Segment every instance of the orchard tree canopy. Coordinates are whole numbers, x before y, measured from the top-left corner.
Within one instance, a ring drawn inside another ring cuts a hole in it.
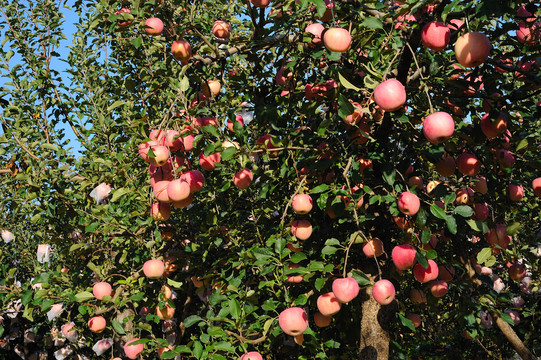
[[[503,0],[369,1],[349,0],[191,0],[146,0],[2,1],[0,12],[1,43],[0,134],[0,357],[8,359],[346,359],[498,359],[518,356],[531,360],[541,355],[540,337],[541,177],[541,24],[539,2]]]

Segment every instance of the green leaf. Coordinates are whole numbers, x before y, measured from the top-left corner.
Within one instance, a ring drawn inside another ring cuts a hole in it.
[[[232,345],[232,344],[226,341],[222,341],[222,342],[215,343],[214,346],[215,349],[221,350],[229,352],[234,352],[235,350],[235,349]]]
[[[196,315],[190,315],[192,316],[188,316],[185,320],[184,318],[184,325],[186,328],[190,327],[196,323],[197,323],[203,319],[200,316]]]
[[[516,150],[517,152],[527,147],[528,145],[528,139],[522,139],[518,144],[516,148]]]
[[[72,252],[80,248],[85,246],[87,244],[83,243],[76,243],[78,244],[74,244],[70,246],[69,252]]]
[[[338,249],[333,246],[326,246],[322,249],[321,253],[324,255],[331,255],[335,253]]]
[[[160,359],[172,359],[176,357],[179,354],[173,351],[169,350],[164,352],[163,352],[160,357]]]
[[[40,147],[46,149],[50,150],[57,151],[59,150],[58,146],[57,146],[53,144],[48,143],[44,143],[40,145]]]
[[[471,207],[466,205],[461,205],[463,206],[457,206],[454,210],[455,213],[459,215],[464,217],[468,217],[472,216],[474,212],[472,208]]]
[[[484,234],[488,232],[488,226],[485,222],[472,220],[470,219],[471,220],[466,220],[466,222],[470,227],[473,230],[478,232],[482,232]]]
[[[485,263],[492,255],[492,249],[488,247],[489,248],[483,248],[477,255],[477,262],[480,264],[485,264]]]
[[[354,108],[351,102],[342,94],[341,93],[338,97],[338,106],[339,104],[338,112],[338,116],[341,118],[346,118],[346,117],[354,112]]]
[[[456,219],[452,216],[450,215],[445,218],[445,219],[449,232],[454,235],[457,233],[457,224]]]
[[[126,194],[131,192],[132,190],[128,188],[120,188],[116,190],[113,193],[111,200],[113,203],[117,200],[122,196]]]
[[[21,302],[23,306],[25,306],[30,302],[32,298],[33,292],[32,290],[26,290],[21,296]]]
[[[428,269],[428,261],[426,258],[421,252],[417,252],[416,255],[417,262],[426,269]]]
[[[351,89],[357,91],[359,91],[363,90],[359,88],[352,84],[340,73],[339,74],[339,80],[342,86],[343,86],[347,89]]]
[[[169,277],[167,279],[167,284],[173,288],[178,289],[182,288],[183,282],[179,282],[174,280]]]
[[[446,215],[445,211],[435,204],[432,204],[430,208],[431,213],[436,217],[443,220],[447,218],[447,213]]]
[[[107,112],[110,112],[116,108],[125,104],[125,101],[123,100],[117,100],[111,105],[107,108]]]
[[[428,219],[428,215],[427,211],[423,208],[420,208],[416,216],[415,221],[416,225],[420,226],[418,227],[423,227],[425,226]]]
[[[291,256],[290,261],[296,264],[306,259],[307,258],[306,254],[302,252],[297,252],[299,253],[295,253]]]
[[[431,234],[429,229],[425,229],[422,231],[421,238],[421,242],[424,244],[426,244],[430,242]]]
[[[87,291],[84,291],[77,293],[75,296],[78,302],[82,302],[94,298],[94,295],[91,293]]]
[[[188,77],[184,75],[180,81],[180,91],[185,92],[189,89],[190,86]]]
[[[314,194],[318,194],[327,191],[329,188],[329,186],[325,184],[322,184],[317,186],[310,191],[310,193]]]
[[[203,347],[201,343],[199,341],[195,341],[193,345],[193,354],[198,360],[201,356],[203,351]]]
[[[227,148],[222,152],[221,156],[221,160],[223,161],[227,161],[233,158],[236,153],[237,153],[237,149],[233,146]]]
[[[402,324],[403,325],[409,328],[410,330],[415,331],[415,328],[413,322],[409,319],[408,319],[401,314],[400,313],[398,314]]]
[[[512,236],[517,235],[521,228],[521,224],[519,222],[515,222],[506,227],[506,234]]]
[[[353,270],[352,272],[352,276],[359,284],[359,286],[366,286],[371,284],[371,280],[362,272],[357,270]]]
[[[314,281],[314,286],[318,292],[319,291],[323,288],[327,280],[327,278],[319,278]]]
[[[384,165],[382,173],[382,177],[384,181],[388,184],[392,186],[394,184],[396,177],[396,172],[393,166],[391,165]]]
[[[331,239],[326,240],[325,245],[332,246],[336,245],[340,245],[341,244],[339,240],[334,238],[329,238]]]
[[[268,319],[265,323],[263,329],[264,330],[263,335],[264,337],[267,334],[270,328],[274,321],[274,319]]]
[[[112,321],[112,326],[117,333],[121,335],[124,335],[125,333],[124,327],[123,326],[118,320],[114,319]]]
[[[229,302],[229,309],[231,316],[232,314],[233,319],[238,319],[240,316],[241,312],[241,308],[239,302],[235,299],[230,299]]]
[[[506,313],[500,313],[500,317],[505,321],[511,325],[514,326],[515,324],[511,317]]]
[[[383,27],[383,23],[381,19],[380,18],[372,17],[368,17],[366,18],[365,18],[362,24],[363,25],[372,29],[382,29]]]
[[[3,326],[0,324],[0,339],[3,335],[5,330]]]

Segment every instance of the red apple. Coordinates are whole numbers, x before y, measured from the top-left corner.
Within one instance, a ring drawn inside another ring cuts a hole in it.
[[[455,124],[453,118],[448,113],[444,112],[435,112],[424,119],[423,124],[423,132],[428,141],[434,144],[438,144],[446,141],[452,136],[454,132]]]
[[[420,326],[422,321],[421,317],[418,314],[410,313],[406,315],[406,318],[412,321],[414,327],[416,328]]]
[[[425,283],[436,279],[439,273],[438,266],[433,260],[429,259],[428,262],[428,268],[424,268],[421,264],[416,264],[413,270],[414,278],[421,283]]]
[[[313,316],[316,326],[321,327],[325,327],[329,326],[332,320],[332,317],[323,315],[321,313],[317,312]]]
[[[99,282],[93,285],[93,295],[99,300],[100,300],[105,296],[111,296],[112,294],[112,288],[110,284],[106,282]]]
[[[321,314],[326,316],[330,316],[334,315],[340,311],[341,307],[341,302],[337,298],[333,292],[328,292],[328,293],[320,295],[317,300],[317,305],[318,309]]]
[[[296,237],[298,239],[303,241],[308,239],[311,236],[312,232],[312,227],[311,223],[307,220],[296,220],[292,222],[291,227],[291,231],[292,235]]]
[[[279,325],[283,332],[289,335],[294,336],[302,334],[308,326],[308,317],[306,313],[302,308],[298,307],[293,307],[282,311],[279,316]]]
[[[488,243],[493,247],[493,251],[497,254],[501,251],[495,246],[498,246],[505,250],[511,242],[512,238],[511,236],[506,234],[506,225],[502,224],[496,224],[494,229],[490,229],[485,236]]]
[[[201,166],[204,170],[211,171],[215,169],[217,163],[220,163],[221,159],[221,154],[218,152],[205,156],[204,152],[201,152],[199,156],[199,162]]]
[[[348,30],[341,28],[331,28],[325,30],[322,32],[323,42],[325,46],[329,51],[338,52],[344,52],[348,50],[350,46],[352,41],[351,36]]]
[[[485,177],[481,176],[474,179],[471,185],[471,189],[481,194],[486,194],[488,191],[488,187],[487,182]]]
[[[200,171],[196,170],[192,170],[187,172],[186,172],[181,175],[181,180],[183,180],[187,182],[190,186],[190,191],[192,194],[199,191],[203,188],[204,184],[204,176]]]
[[[88,326],[91,332],[98,333],[100,333],[104,331],[106,327],[106,319],[101,316],[93,316],[88,322]]]
[[[462,35],[457,40],[455,44],[455,54],[458,62],[465,67],[475,67],[485,62],[488,58],[491,48],[490,41],[486,35],[478,32],[471,32]]]
[[[437,172],[442,176],[449,177],[453,175],[456,169],[456,163],[453,157],[451,156],[446,156],[437,162],[435,166]]]
[[[424,26],[421,34],[422,40],[425,46],[435,51],[441,51],[446,47],[450,40],[450,30],[448,26],[441,22],[433,21]]]
[[[237,114],[235,117],[235,120],[242,126],[244,126],[244,120],[242,116]],[[227,120],[227,128],[232,132],[234,132],[234,123],[229,120]]]
[[[175,308],[171,307],[167,302],[163,308],[161,308],[158,306],[156,306],[156,315],[162,320],[169,320],[173,318],[175,313]]]
[[[165,266],[163,261],[158,259],[152,259],[154,260],[149,260],[144,263],[143,268],[143,272],[145,276],[151,279],[157,279],[162,277],[164,273],[165,269]]]
[[[470,176],[476,176],[480,172],[481,168],[481,162],[472,154],[466,153],[462,153],[457,160],[457,167],[460,172],[465,175]]]
[[[524,193],[523,186],[521,185],[510,184],[508,188],[509,197],[511,201],[520,201],[523,197]]]
[[[270,4],[270,0],[250,0],[251,3],[256,7],[262,8],[266,7]]]
[[[212,29],[212,33],[218,38],[222,39],[226,39],[230,36],[231,30],[231,26],[228,22],[220,20],[218,20],[214,22]]]
[[[377,105],[381,108],[386,111],[394,111],[400,109],[404,104],[406,100],[406,92],[404,86],[398,80],[394,79],[389,79],[379,84],[376,88],[374,92],[374,98]]]
[[[341,303],[347,303],[357,297],[359,290],[359,286],[356,280],[352,278],[341,278],[333,280],[332,289],[335,296],[337,300]]]
[[[540,23],[530,24],[521,21],[519,23],[519,27],[516,32],[517,40],[521,43],[531,45],[535,44],[540,35],[540,29],[541,25]]]
[[[532,181],[532,186],[535,196],[540,197],[541,197],[541,177],[538,177]]]
[[[494,138],[506,132],[507,128],[507,114],[504,112],[500,112],[498,117],[493,121],[490,118],[490,114],[486,113],[481,119],[481,128],[484,134],[490,139]]]
[[[174,57],[176,59],[180,61],[188,61],[192,56],[192,51],[191,46],[187,41],[183,40],[176,40],[171,46],[171,50]]]
[[[145,30],[147,34],[152,35],[161,35],[163,31],[164,25],[161,19],[153,17],[154,18],[150,18],[145,21]]]
[[[132,343],[137,341],[141,339],[138,338],[133,339],[126,342],[123,348],[125,353],[128,358],[133,360],[136,359],[143,352],[144,348],[144,344],[140,344],[132,345]]]
[[[313,202],[311,196],[307,194],[298,194],[293,197],[292,204],[292,208],[295,213],[300,214],[306,214],[310,212],[311,211]]]
[[[207,80],[209,81],[204,81],[202,84],[202,92],[207,98],[211,98],[211,96],[215,97],[218,96],[221,89],[221,85],[219,81],[217,80]],[[210,121],[207,125],[211,124]],[[213,126],[214,124],[215,126],[215,120],[214,122]]]
[[[384,279],[377,281],[374,285],[372,289],[372,293],[374,298],[379,304],[384,305],[388,305],[394,300],[396,292],[394,286],[389,280]]]
[[[324,26],[319,23],[313,23],[306,26],[306,27],[304,31],[313,35],[314,37],[312,41],[312,44],[319,44],[321,43],[322,33],[325,29]]]
[[[263,359],[260,353],[255,351],[253,352],[249,352],[243,355],[239,360],[263,360]]]
[[[132,24],[132,20],[127,20],[121,21],[123,20],[117,20],[117,27],[118,25],[121,29],[122,28],[126,27]],[[125,13],[129,14],[131,13],[130,9],[124,8],[121,9],[114,12],[115,15],[120,15],[118,14]]]
[[[240,189],[247,189],[251,184],[253,180],[253,174],[251,170],[245,168],[245,169],[241,170],[234,175],[233,181],[234,185]]]
[[[167,193],[170,201],[175,202],[181,201],[187,199],[190,195],[190,186],[188,182],[179,178],[174,180],[170,181],[167,187]]]
[[[487,219],[489,215],[489,209],[486,203],[477,203],[473,205],[474,211],[474,218],[479,221],[483,221]]]
[[[378,257],[383,254],[383,242],[378,238],[373,238],[366,242],[363,246],[363,253],[368,257]]]
[[[403,244],[394,247],[392,251],[392,259],[395,266],[398,270],[405,270],[411,267],[415,264],[416,260],[416,255],[417,251],[414,247],[408,244]]]
[[[521,265],[514,263],[508,269],[509,277],[513,280],[519,282],[523,280],[526,275],[526,268],[522,265]]]
[[[140,144],[138,148],[138,152],[142,159],[147,162],[150,162],[150,159],[148,153],[151,148],[159,145],[158,141],[152,140],[150,141],[144,142]]]
[[[448,290],[448,283],[442,280],[436,280],[431,283],[430,288],[431,292],[434,297],[442,297],[446,294]]]
[[[398,198],[398,208],[402,213],[406,215],[413,216],[419,211],[420,205],[420,201],[418,197],[414,194],[406,191],[401,193]]]
[[[150,157],[149,155],[148,159],[149,163],[155,166],[159,167],[165,165],[169,159],[170,153],[169,149],[167,146],[161,145],[157,145],[159,146],[152,146],[151,149],[154,154],[154,157]]]

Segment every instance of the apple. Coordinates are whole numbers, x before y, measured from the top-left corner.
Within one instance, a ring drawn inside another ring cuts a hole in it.
[[[154,184],[153,189],[153,193],[156,198],[161,202],[169,202],[170,200],[167,192],[167,188],[170,182],[169,180],[162,180],[164,181],[159,181]]]
[[[482,116],[480,124],[481,124],[481,129],[484,134],[490,139],[494,138],[506,132],[507,128],[507,115],[504,111],[500,111],[498,117],[493,121],[491,121],[489,112]]]
[[[423,125],[423,132],[428,141],[434,144],[442,143],[449,139],[453,135],[454,131],[455,125],[453,118],[448,113],[444,112],[436,112],[424,118]]]
[[[145,276],[151,279],[157,279],[162,277],[164,273],[165,269],[165,266],[163,261],[158,259],[153,259],[145,262],[143,266],[143,271],[145,275]]]
[[[270,4],[270,0],[250,0],[251,3],[256,7],[262,8],[266,7]]]
[[[78,338],[78,334],[76,329],[75,328],[74,329],[75,325],[72,321],[71,323],[62,325],[61,327],[61,331],[63,335],[68,341],[72,342],[76,342]]]
[[[308,194],[298,194],[293,197],[292,204],[292,208],[295,213],[300,214],[306,214],[310,212],[312,208],[313,204],[312,197]]]
[[[462,30],[465,23],[463,20],[459,19],[450,19],[448,27],[451,29],[449,30],[457,31]]]
[[[296,237],[298,239],[303,241],[308,239],[311,236],[312,232],[312,227],[311,223],[307,220],[296,220],[292,222],[291,227],[291,231],[292,235]]]
[[[427,301],[425,293],[421,290],[419,289],[411,289],[410,292],[410,298],[413,304],[417,304],[426,303]]]
[[[299,275],[289,274],[291,275],[287,275],[287,281],[293,283],[299,283],[303,281],[304,276],[303,275]],[[288,267],[288,269],[294,269],[299,268],[302,266],[299,264],[289,264]]]
[[[247,189],[251,184],[253,180],[253,174],[251,170],[245,168],[239,171],[235,174],[233,178],[233,182],[236,187],[240,189]]]
[[[475,67],[480,65],[486,61],[490,53],[491,47],[490,41],[486,35],[479,32],[472,32],[461,35],[457,40],[455,44],[455,56],[460,64],[465,67]]]
[[[486,203],[477,203],[473,205],[474,213],[473,217],[477,220],[479,221],[483,221],[487,219],[489,215],[489,209]]]
[[[169,320],[173,318],[175,313],[175,308],[171,307],[167,302],[163,308],[161,308],[158,306],[156,306],[156,315],[162,320]]]
[[[180,135],[180,132],[175,130],[170,130],[170,129],[166,131],[166,144],[172,152],[185,149],[184,148],[183,139]]]
[[[498,246],[505,250],[511,242],[512,238],[511,236],[506,234],[506,225],[502,224],[496,224],[494,229],[490,229],[485,236],[486,240],[493,248],[493,253],[499,254],[500,250],[495,247]]]
[[[371,239],[364,244],[363,247],[363,253],[368,257],[378,257],[383,254],[383,243],[378,237]]]
[[[321,44],[322,34],[325,29],[324,26],[319,23],[313,23],[308,25],[307,25],[304,31],[313,35],[314,36],[312,42],[313,45]]]
[[[91,331],[95,333],[99,333],[103,332],[106,326],[106,319],[101,316],[93,316],[88,322],[88,326],[90,330]]]
[[[230,23],[220,20],[216,20],[218,21],[215,21],[212,27],[212,33],[218,38],[222,39],[226,39],[230,36],[231,30],[232,29]]]
[[[414,328],[416,328],[420,326],[422,321],[421,317],[418,314],[410,313],[406,315],[406,318],[412,321]]]
[[[438,268],[439,273],[438,274],[438,279],[446,282],[450,282],[453,278],[455,273],[455,270],[453,266],[449,265],[439,265]]]
[[[163,145],[159,145],[155,146],[152,146],[151,149],[154,155],[154,157],[149,156],[148,158],[148,162],[153,165],[159,167],[165,165],[169,159],[170,153],[169,149],[167,146]]]
[[[435,166],[437,172],[442,176],[449,177],[453,175],[456,169],[456,163],[453,157],[451,156],[446,156],[438,161]]]
[[[255,351],[253,352],[249,352],[241,356],[242,357],[238,360],[263,360],[263,358],[259,352],[255,352]]]
[[[523,197],[524,193],[523,186],[521,185],[510,184],[508,188],[509,197],[511,201],[520,201]]]
[[[459,171],[464,175],[471,176],[476,176],[480,172],[481,168],[481,162],[472,154],[466,153],[462,153],[457,159],[457,167]]]
[[[160,145],[157,141],[153,140],[149,141],[148,141],[141,143],[138,147],[138,152],[142,159],[147,162],[150,162],[150,159],[148,153],[151,148],[152,147]]]
[[[406,100],[406,92],[404,86],[398,80],[394,79],[389,79],[379,84],[376,88],[374,92],[374,99],[377,105],[382,109],[386,111],[394,111],[400,109],[404,104]]]
[[[199,191],[203,188],[204,184],[204,176],[200,171],[196,170],[192,170],[187,172],[186,172],[181,175],[181,180],[183,180],[187,182],[190,186],[190,191],[192,194]]]
[[[328,292],[328,293],[320,295],[317,300],[317,305],[318,309],[321,314],[326,316],[330,316],[334,315],[340,311],[341,307],[341,302],[337,298],[333,292]]]
[[[531,23],[536,21],[537,19],[536,15],[528,10],[527,8],[526,10],[526,5],[522,5],[517,11],[516,15],[522,20],[526,21],[527,23]]]
[[[214,97],[218,96],[221,89],[221,85],[219,81],[217,80],[210,80],[202,83],[202,93],[208,98]]]
[[[521,21],[516,31],[517,40],[521,43],[527,44],[528,45],[532,45],[536,43],[537,38],[539,38],[541,23],[529,24]]]
[[[211,171],[215,169],[217,163],[220,163],[221,159],[221,154],[218,152],[205,156],[204,152],[201,152],[199,156],[199,162],[201,166],[204,170]]]
[[[525,278],[526,274],[526,268],[522,265],[514,263],[508,268],[509,277],[513,280],[519,282],[523,280]]]
[[[442,297],[448,292],[448,285],[446,281],[440,280],[436,280],[431,283],[430,288],[432,295],[437,298]]]
[[[515,160],[513,154],[509,151],[505,149],[498,149],[495,154],[495,158],[502,168],[511,168],[514,166]]]
[[[391,255],[393,262],[395,266],[398,270],[405,270],[411,267],[415,264],[416,260],[416,256],[417,250],[411,245],[407,244],[403,244],[394,247]]]
[[[406,191],[406,192],[402,192],[399,196],[397,201],[398,205],[398,209],[404,214],[409,216],[413,216],[419,211],[420,205],[420,201],[416,194]]]
[[[316,312],[313,317],[315,325],[319,327],[325,327],[329,326],[332,320],[332,317],[323,315],[319,312]]]
[[[484,195],[488,192],[488,188],[487,181],[485,177],[481,176],[474,179],[471,185],[471,189],[475,190],[474,191]]]
[[[279,325],[283,332],[289,335],[294,336],[302,334],[308,326],[308,317],[306,313],[302,308],[298,307],[292,307],[282,311],[279,315]]]
[[[384,279],[377,281],[374,285],[372,289],[372,293],[374,298],[379,304],[384,305],[388,305],[394,300],[396,292],[394,286],[389,280]]]
[[[474,193],[472,189],[465,187],[461,187],[456,193],[456,200],[455,200],[457,204],[465,204],[472,205],[473,201]]]
[[[421,264],[415,264],[413,271],[414,277],[421,283],[425,283],[437,279],[439,273],[438,266],[432,259],[428,259],[428,268],[424,268]]]
[[[161,19],[153,17],[154,18],[150,18],[145,21],[145,30],[147,34],[152,35],[161,35],[163,31],[164,25]]]
[[[357,281],[353,278],[340,278],[334,280],[332,286],[333,293],[337,300],[341,303],[347,303],[357,297],[359,290],[359,286]]]
[[[507,313],[513,322],[515,326],[516,325],[519,323],[520,323],[520,314],[518,311],[506,309],[505,311],[506,315]]]
[[[541,197],[541,177],[538,177],[532,181],[532,186],[535,196],[540,197]]]
[[[237,114],[235,117],[235,121],[237,121],[242,126],[244,126],[244,120],[242,116]],[[227,124],[226,124],[228,129],[232,132],[234,132],[234,123],[229,120],[227,120]]]
[[[183,40],[175,40],[171,46],[171,50],[174,58],[177,60],[186,62],[187,61],[192,57],[192,51],[191,46],[187,41]]]
[[[170,181],[167,187],[167,193],[170,201],[175,202],[181,201],[189,198],[191,193],[190,184],[186,181],[180,178]]]
[[[117,20],[117,26],[121,28],[127,27],[128,26],[132,24],[132,20],[127,20],[121,21],[123,20]],[[114,15],[118,15],[122,13],[126,13],[129,14],[131,13],[130,9],[125,8],[121,8],[121,9],[114,12]]]
[[[110,284],[106,282],[99,282],[93,285],[93,295],[99,300],[103,300],[101,299],[105,296],[111,296],[112,294],[112,288]]]
[[[132,343],[137,341],[141,339],[138,338],[133,339],[126,342],[123,348],[125,353],[128,358],[133,360],[136,359],[143,352],[144,348],[144,344],[140,344],[132,345]]]
[[[432,21],[424,26],[422,30],[421,37],[423,42],[425,46],[432,50],[436,51],[440,51],[444,49],[448,44],[450,40],[450,30],[448,26],[441,22],[436,21]]]
[[[330,28],[322,31],[322,38],[324,46],[330,51],[337,52],[345,52],[350,48],[352,40],[349,31],[343,28]]]

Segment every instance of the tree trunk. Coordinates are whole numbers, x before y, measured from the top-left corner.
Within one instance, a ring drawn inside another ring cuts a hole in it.
[[[372,295],[372,286],[363,292],[362,312],[360,342],[360,349],[359,360],[387,360],[389,357],[389,345],[390,339],[389,330],[389,326],[393,320],[396,309],[396,302],[394,301],[390,305],[382,306],[375,301]]]

